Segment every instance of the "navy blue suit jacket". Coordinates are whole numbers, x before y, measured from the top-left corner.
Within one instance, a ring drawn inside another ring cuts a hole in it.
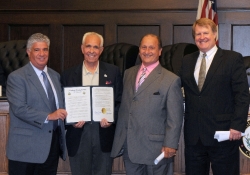
[[[180,74],[185,93],[185,113],[184,132],[185,144],[190,145],[195,145],[198,141],[199,138],[205,146],[212,146],[218,143],[214,137],[215,131],[229,131],[229,129],[233,129],[244,132],[246,126],[249,103],[249,96],[247,79],[245,67],[244,67],[242,55],[233,51],[223,50],[218,48],[207,74],[201,93],[198,89],[194,76],[194,71],[197,59],[199,55],[199,51],[188,55],[183,58],[182,69]]]

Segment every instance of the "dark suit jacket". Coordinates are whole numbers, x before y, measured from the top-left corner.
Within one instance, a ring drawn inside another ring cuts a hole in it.
[[[110,64],[99,61],[99,86],[112,86],[114,87],[115,109],[115,122],[116,122],[118,114],[118,109],[120,104],[122,91],[122,80],[120,71],[118,67]],[[74,156],[76,153],[79,147],[82,132],[84,128],[75,128],[72,126],[68,126],[67,128],[66,139],[67,147],[69,156]],[[68,70],[64,72],[63,73],[61,79],[62,84],[64,87],[75,86],[82,86],[82,64]],[[112,147],[115,129],[115,124],[112,124],[110,127],[106,128],[102,128],[100,127],[99,131],[100,137],[100,141],[101,147],[103,152],[110,152]]]
[[[7,87],[7,96],[10,106],[10,126],[7,145],[7,156],[10,160],[34,163],[44,163],[48,157],[51,145],[53,126],[53,122],[44,123],[48,115],[51,111],[48,98],[44,89],[38,77],[30,63],[27,64],[27,65],[13,72],[8,76]],[[58,73],[49,68],[48,69],[48,73],[52,81],[56,91],[59,105],[59,108],[64,108],[63,97],[60,81],[60,77]],[[60,120],[59,124],[60,128],[60,140],[61,156],[65,161],[66,157],[66,147],[64,123]]]
[[[199,53],[199,51],[188,55],[183,58],[183,62],[181,72],[180,74],[185,93],[185,115],[184,132],[185,144],[192,145],[196,144],[199,138],[205,146],[209,146],[216,145],[218,142],[214,138],[215,131],[228,131],[229,129],[233,129],[244,132],[246,126],[249,103],[249,96],[247,79],[242,57],[242,55],[233,51],[223,50],[218,48],[207,74],[202,90],[199,92],[197,84],[194,77],[194,70]]]

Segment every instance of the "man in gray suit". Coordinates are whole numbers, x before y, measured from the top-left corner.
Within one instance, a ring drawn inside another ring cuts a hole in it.
[[[59,74],[46,66],[48,61],[50,41],[48,37],[40,33],[37,33],[30,36],[27,43],[27,52],[30,62],[23,67],[13,72],[8,76],[7,85],[7,96],[10,106],[10,125],[7,146],[7,156],[9,160],[9,175],[56,175],[57,170],[59,155],[65,160],[66,156],[66,148],[64,132],[64,125],[63,120],[67,117],[67,112],[63,109],[63,100],[62,91]]]
[[[156,35],[148,34],[141,38],[139,54],[143,63],[133,67],[125,71],[124,78],[124,88],[121,105],[118,115],[118,120],[111,156],[114,157],[119,156],[123,149],[123,156],[126,172],[129,175],[143,175],[147,174],[152,175],[158,175],[167,174],[169,166],[172,161],[178,147],[179,138],[183,119],[183,99],[181,89],[181,82],[179,77],[165,69],[159,64],[159,57],[161,54],[162,49],[160,40]],[[156,165],[154,165],[154,160],[163,151],[165,159]]]

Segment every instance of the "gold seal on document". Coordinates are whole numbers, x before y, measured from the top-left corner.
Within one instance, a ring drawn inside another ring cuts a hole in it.
[[[102,108],[101,110],[103,114],[106,114],[107,110],[106,112],[106,108]]]

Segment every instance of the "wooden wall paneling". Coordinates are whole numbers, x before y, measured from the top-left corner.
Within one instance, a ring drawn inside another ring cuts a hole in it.
[[[10,24],[8,33],[9,31],[10,40],[27,40],[32,34],[37,33],[42,33],[50,37],[49,34],[49,25],[47,24]]]
[[[123,161],[123,157],[121,156],[122,157],[115,158],[113,164],[112,171],[112,175],[119,174],[126,174],[125,169],[124,163]]]
[[[179,142],[179,146],[175,157],[174,160],[174,169],[175,175],[181,175],[185,173],[185,167],[184,152],[184,140],[183,127],[181,133],[181,134]]]
[[[173,31],[173,41],[174,45],[176,43],[194,43],[194,40],[192,36],[192,25],[174,25],[173,28],[174,28]]]
[[[104,46],[113,45],[111,44],[117,43],[117,39],[118,41],[117,36],[118,38],[117,33],[117,25],[113,22],[107,22],[106,24],[105,22],[105,27],[103,36],[104,38]]]
[[[245,156],[241,153],[240,154],[240,171],[241,175],[249,175],[250,173],[250,165],[249,167],[250,163],[250,159]]]
[[[249,56],[250,54],[250,25],[233,25],[232,28],[232,39],[233,41],[232,50],[239,52],[244,56]]]
[[[182,0],[157,0],[157,4],[156,1],[148,0],[139,0],[135,1],[133,0],[119,1],[105,0],[107,1],[95,0],[84,1],[78,0],[73,0],[71,1],[63,0],[62,7],[64,9],[71,9],[92,10],[150,10],[155,9],[153,10],[166,9],[189,9],[195,7],[197,8],[198,3],[197,0],[184,1]]]
[[[63,46],[63,28],[61,24],[51,24],[49,27],[50,48],[50,52],[48,66],[58,72],[62,72],[63,68],[64,57],[63,56],[64,51]]]
[[[60,157],[57,170],[57,175],[71,175],[70,163],[69,162],[69,158],[68,155],[66,161],[63,161]]]
[[[140,39],[146,34],[151,33],[159,36],[160,32],[160,26],[158,25],[126,25],[128,26],[123,25],[119,25],[117,31],[118,40],[117,41],[118,43],[123,42],[136,45],[139,46]]]
[[[6,24],[1,24],[0,22],[0,42],[8,41],[9,39],[8,30],[9,26]]]
[[[74,9],[81,10],[146,10],[154,10],[185,9],[197,9],[198,1],[196,0],[185,1],[181,0],[159,0],[155,1],[149,0],[141,0],[133,1],[135,0],[120,1],[116,1],[108,0],[104,1],[98,0],[84,0],[86,1],[78,0],[70,0],[72,1],[64,0],[56,0],[52,1],[48,0],[45,0],[44,3],[39,3],[41,2],[37,0],[31,1],[33,0],[12,0],[10,1],[0,0],[0,5],[1,3],[0,9],[29,10],[35,10],[39,9],[50,10],[70,10]],[[217,7],[230,8],[234,9],[237,8],[243,8],[245,9],[250,7],[249,0],[242,0],[238,1],[232,0],[221,0],[217,2]]]
[[[165,21],[161,23],[160,28],[160,37],[162,41],[162,46],[164,46],[168,45],[173,44],[173,24],[169,22],[165,22]]]
[[[6,155],[6,148],[7,138],[9,127],[9,121],[8,106],[9,108],[7,101],[3,102],[0,100],[1,105],[0,106],[0,161],[0,175],[6,175],[8,172],[8,161]]]
[[[63,66],[64,70],[74,66],[83,62],[83,56],[81,50],[82,36],[83,38],[84,33],[89,32],[96,32],[102,35],[103,35],[104,31],[104,25],[64,25],[63,28],[63,47],[64,55],[63,53],[64,61]]]

